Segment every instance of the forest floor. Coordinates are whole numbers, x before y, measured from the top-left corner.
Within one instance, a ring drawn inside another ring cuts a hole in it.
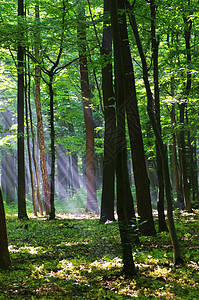
[[[195,211],[190,214],[185,212],[175,211],[175,217],[177,230],[183,252],[185,263],[182,267],[174,267],[172,260],[172,247],[170,242],[169,233],[159,233],[154,237],[148,237],[140,236],[141,246],[133,250],[134,261],[136,265],[137,273],[132,279],[125,278],[122,273],[121,247],[117,221],[102,225],[97,218],[87,214],[81,215],[66,214],[57,216],[56,220],[50,222],[44,218],[31,216],[28,221],[19,221],[16,215],[7,214],[7,227],[9,242],[9,249],[13,266],[8,271],[0,271],[0,299],[112,299],[181,299],[199,299],[199,210]]]

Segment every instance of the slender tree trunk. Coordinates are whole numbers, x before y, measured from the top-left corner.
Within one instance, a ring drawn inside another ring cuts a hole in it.
[[[28,107],[30,118],[30,126],[32,138],[32,157],[34,165],[36,177],[37,191],[37,199],[40,209],[40,213],[43,217],[43,206],[40,198],[40,194],[39,185],[40,185],[39,180],[39,176],[37,164],[35,156],[35,136],[33,127],[32,116],[31,104],[30,99],[30,94],[28,97]],[[30,77],[29,79],[29,94],[30,92]]]
[[[84,10],[81,4],[79,8],[78,25],[78,30],[77,28],[78,33],[79,53],[80,80],[81,82],[81,91],[83,103],[83,107],[84,115],[86,130],[86,168],[87,190],[87,204],[86,211],[94,211],[98,212],[99,210],[97,200],[96,188],[95,167],[94,142],[94,125],[91,107],[90,106],[91,95],[89,83],[88,70],[87,58],[86,53],[86,40],[85,21]]]
[[[53,85],[52,87],[53,81],[53,76],[50,76],[49,88],[50,100],[50,128],[51,146],[51,168],[50,187],[50,201],[51,207],[49,216],[51,220],[55,218],[55,208],[54,204],[55,188],[55,138],[54,119],[54,104]]]
[[[19,219],[23,219],[28,218],[26,210],[25,189],[25,165],[24,142],[24,49],[19,43],[18,48],[17,54],[18,68],[18,83],[17,104],[18,126],[17,150],[18,166],[18,217]],[[18,0],[18,8],[19,26],[21,22],[20,21],[22,17],[23,19],[24,13],[24,7],[23,0]],[[21,38],[23,38],[23,34],[21,33],[20,32]]]
[[[155,22],[156,18],[156,4],[155,0],[151,0],[150,2],[151,16],[151,34],[152,48],[153,70],[154,91],[155,109],[155,114],[157,125],[158,123],[160,133],[161,133],[160,112],[159,86],[159,80],[158,59],[158,51],[159,43],[158,38],[156,34]],[[162,163],[161,154],[158,147],[157,140],[156,143],[156,154],[157,166],[158,188],[158,200],[157,202],[158,216],[159,232],[166,231],[168,230],[167,227],[165,219],[164,210],[164,185],[163,168]]]
[[[7,269],[11,264],[8,248],[7,234],[6,227],[5,213],[3,203],[3,201],[1,189],[0,190],[0,242],[0,269]]]
[[[193,162],[194,166],[193,170],[194,174],[195,187],[196,191],[195,189],[196,196],[195,197],[195,201],[194,205],[197,207],[198,207],[199,201],[199,194],[198,177],[198,166],[197,161],[196,144],[196,138],[195,138],[192,146],[193,154]]]
[[[34,215],[37,216],[37,210],[35,196],[34,180],[33,178],[32,161],[31,157],[30,142],[29,126],[28,109],[28,102],[27,97],[30,96],[29,91],[28,93],[27,75],[25,77],[26,81],[25,88],[25,104],[26,120],[26,124],[27,142],[28,155],[29,161],[29,169],[30,173],[31,187],[32,195],[33,207]],[[26,72],[27,74],[27,70],[26,68]]]
[[[133,275],[135,272],[135,268],[132,253],[131,238],[129,226],[129,217],[127,211],[129,200],[130,195],[129,186],[127,162],[127,154],[125,132],[125,86],[124,73],[122,51],[121,45],[121,41],[118,18],[118,12],[117,14],[118,6],[116,0],[109,0],[110,9],[112,30],[113,35],[114,55],[114,62],[116,82],[116,113],[117,117],[116,136],[116,167],[117,189],[117,209],[119,226],[122,245],[123,259],[123,267],[125,275]]]
[[[153,98],[149,82],[148,75],[147,66],[145,56],[143,51],[134,13],[131,11],[130,17],[130,21],[134,34],[142,63],[143,71],[143,77],[145,85],[147,96],[147,108],[149,116],[158,145],[161,155],[162,162],[163,166],[164,178],[165,189],[167,205],[167,211],[169,231],[171,240],[173,246],[174,254],[174,263],[177,265],[183,262],[180,246],[177,236],[174,221],[173,215],[172,194],[170,180],[168,164],[168,160],[166,148],[163,142],[155,116],[153,102]],[[131,8],[130,4],[127,6]]]
[[[104,145],[103,175],[102,187],[101,210],[100,218],[100,222],[105,222],[108,220],[114,220],[114,210],[115,188],[115,172],[114,149],[114,144],[116,127],[115,108],[115,104],[113,88],[112,65],[111,61],[112,49],[112,38],[111,27],[109,23],[107,14],[109,11],[109,6],[108,4],[109,0],[104,0],[104,23],[102,44],[101,51],[101,57],[103,62],[102,73],[102,86],[103,94],[104,116],[105,122]]]
[[[190,195],[190,189],[188,181],[187,166],[186,148],[185,145],[185,138],[184,129],[185,131],[184,124],[184,119],[185,109],[186,103],[181,103],[180,106],[180,120],[181,126],[184,128],[181,128],[179,136],[180,144],[180,153],[181,153],[180,157],[181,161],[180,159],[182,174],[182,182],[183,192],[185,204],[185,209],[189,212],[193,211],[192,210],[191,208]]]
[[[121,45],[123,57],[123,62],[125,77],[125,84],[126,92],[125,103],[125,107],[127,115],[128,129],[130,138],[131,152],[133,165],[133,169],[136,191],[137,202],[137,206],[139,218],[139,228],[142,233],[146,235],[153,235],[156,233],[152,214],[152,210],[150,192],[150,184],[148,176],[146,167],[143,142],[137,100],[135,83],[134,72],[131,56],[129,43],[128,38],[126,19],[125,14],[122,14],[121,19],[119,23],[121,39]],[[119,0],[119,9],[124,9],[124,0]]]
[[[36,93],[35,98],[37,117],[37,124],[39,141],[40,157],[40,162],[42,177],[43,187],[44,197],[45,209],[47,214],[49,214],[50,210],[50,190],[47,171],[46,160],[45,147],[44,138],[43,125],[41,109],[40,90],[40,85],[41,71],[39,65],[35,65],[35,85]],[[35,54],[36,58],[39,58],[39,45],[40,37],[38,32],[38,36],[36,36],[35,50]],[[35,6],[35,11],[36,19],[39,23],[39,7],[37,3]]]

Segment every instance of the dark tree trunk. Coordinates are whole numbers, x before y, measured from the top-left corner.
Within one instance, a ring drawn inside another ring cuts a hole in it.
[[[55,219],[55,207],[54,203],[55,189],[55,138],[54,119],[54,103],[53,86],[53,76],[54,75],[50,76],[49,88],[50,100],[50,130],[51,148],[51,165],[50,184],[50,206],[51,206],[49,214],[49,218],[51,219]]]
[[[81,83],[81,91],[83,103],[83,107],[84,115],[86,130],[86,168],[87,190],[87,204],[86,211],[94,211],[98,212],[99,210],[97,200],[96,186],[95,169],[94,141],[94,125],[92,113],[92,110],[90,106],[91,95],[89,83],[88,70],[87,58],[86,51],[86,40],[85,21],[84,10],[81,4],[79,8],[78,25],[78,30],[79,56],[80,77]]]
[[[26,120],[26,124],[27,142],[27,148],[28,152],[29,168],[30,173],[31,189],[32,195],[33,207],[34,215],[37,216],[37,209],[35,195],[35,190],[33,174],[32,163],[31,153],[30,144],[30,133],[29,124],[28,107],[28,99],[26,98],[30,97],[29,88],[28,90],[27,74],[25,77],[26,81],[25,88],[25,104]],[[26,69],[26,74],[27,72],[27,67]]]
[[[155,22],[156,18],[156,4],[154,0],[150,0],[151,18],[151,34],[152,48],[153,70],[154,91],[155,109],[155,113],[156,121],[158,125],[160,133],[161,133],[160,112],[159,86],[159,80],[158,59],[158,51],[159,43],[158,38],[156,34]],[[164,185],[163,168],[162,163],[161,154],[159,150],[157,140],[156,143],[156,154],[157,166],[158,188],[158,199],[157,204],[158,216],[159,232],[166,231],[168,230],[167,227],[165,219],[164,210]]]
[[[134,34],[139,52],[142,63],[143,73],[143,77],[145,85],[147,96],[147,108],[149,116],[158,145],[161,155],[162,162],[164,175],[164,179],[165,189],[167,204],[167,211],[169,230],[171,241],[173,246],[174,254],[174,261],[175,265],[183,263],[183,259],[181,253],[180,245],[177,236],[174,222],[173,213],[173,208],[172,201],[173,203],[170,179],[168,164],[168,160],[166,148],[163,142],[155,116],[153,102],[153,98],[149,82],[148,75],[147,66],[144,51],[143,53],[142,45],[139,34],[136,21],[135,16],[133,12],[131,12],[130,17],[130,21]],[[130,8],[132,6],[128,5]]]
[[[199,205],[199,195],[198,178],[198,166],[197,161],[196,144],[196,139],[194,139],[194,142],[192,146],[193,154],[193,163],[194,167],[193,168],[194,176],[195,196],[195,202],[194,204],[197,208]]]
[[[122,245],[124,272],[127,275],[133,275],[135,272],[135,268],[133,258],[132,256],[131,235],[128,212],[127,213],[128,204],[132,199],[130,191],[129,181],[129,177],[127,165],[127,151],[126,147],[125,126],[125,86],[124,73],[122,51],[121,45],[121,41],[118,18],[118,14],[117,12],[118,8],[116,0],[109,0],[110,9],[112,30],[113,35],[114,53],[114,61],[116,85],[116,113],[117,117],[116,134],[116,145],[115,149],[116,159],[116,167],[117,189],[117,209],[119,226]]]
[[[180,123],[182,127],[180,130],[179,137],[180,144],[180,148],[179,150],[181,154],[180,153],[180,158],[182,182],[183,192],[185,204],[185,209],[189,212],[193,211],[192,210],[191,208],[190,195],[190,189],[188,181],[187,166],[186,148],[185,145],[185,136],[184,129],[185,131],[184,124],[184,118],[186,102],[185,104],[184,102],[180,104]]]
[[[0,269],[7,269],[11,264],[8,248],[7,234],[6,227],[5,213],[3,204],[3,200],[1,190],[0,188]]]
[[[23,219],[28,218],[26,210],[25,191],[25,165],[24,142],[24,49],[19,43],[18,48],[17,54],[18,68],[18,83],[17,104],[18,126],[17,150],[18,166],[18,217],[19,219]],[[21,23],[20,21],[22,17],[23,19],[24,13],[24,7],[23,0],[18,0],[18,6],[19,26]],[[23,37],[22,33],[20,33],[21,37]]]
[[[125,77],[125,86],[126,90],[125,103],[125,107],[127,115],[128,128],[130,139],[131,150],[133,166],[133,170],[136,190],[137,204],[140,225],[139,228],[142,233],[146,235],[153,235],[156,233],[152,214],[152,210],[150,192],[150,184],[148,176],[146,167],[143,142],[137,100],[135,83],[134,72],[131,56],[129,43],[128,38],[126,19],[125,14],[122,14],[121,19],[119,23],[121,39],[121,45],[123,57],[123,62]],[[123,0],[119,0],[119,9],[124,9],[124,4]]]
[[[104,19],[105,17],[103,32],[103,37],[101,51],[101,55],[103,63],[102,74],[102,87],[103,93],[104,115],[105,123],[104,146],[103,175],[102,192],[101,205],[101,209],[100,222],[106,222],[106,220],[114,220],[114,210],[115,188],[115,173],[114,150],[114,146],[116,126],[115,109],[115,104],[113,88],[112,65],[111,61],[112,47],[112,38],[111,27],[107,19],[107,14],[109,10],[108,0],[104,0]]]

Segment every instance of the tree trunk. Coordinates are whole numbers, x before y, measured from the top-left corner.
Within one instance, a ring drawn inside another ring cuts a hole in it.
[[[3,203],[3,201],[1,189],[0,190],[0,242],[0,269],[7,269],[11,264],[8,248],[7,234],[6,227],[5,213]]]
[[[103,175],[102,187],[101,210],[100,218],[100,222],[105,222],[108,220],[114,220],[114,210],[115,188],[115,172],[114,149],[114,144],[116,127],[115,108],[115,104],[113,88],[112,65],[111,61],[112,47],[112,38],[111,27],[109,23],[107,14],[109,10],[108,0],[104,0],[104,19],[103,37],[101,51],[101,56],[103,64],[102,71],[102,86],[103,94],[104,116],[105,122],[104,145]]]
[[[40,197],[40,192],[39,187],[40,185],[39,180],[39,176],[37,164],[35,156],[35,136],[33,127],[32,116],[31,104],[30,99],[30,95],[28,97],[28,107],[30,118],[30,126],[32,138],[32,157],[34,165],[34,166],[36,177],[37,200],[40,208],[40,213],[43,217],[43,208],[42,203]],[[29,91],[30,89],[30,78],[29,79]],[[30,77],[30,75],[28,76]],[[30,93],[30,91],[28,92]]]
[[[41,109],[40,90],[40,83],[41,73],[39,65],[35,65],[35,83],[36,93],[35,98],[37,117],[37,124],[39,141],[40,157],[40,164],[41,168],[42,178],[44,197],[45,209],[47,214],[49,214],[50,210],[50,190],[47,171],[46,160],[45,147],[44,138],[43,125]],[[37,37],[36,35],[35,51],[35,55],[38,60],[39,58],[39,43],[40,39],[39,32]],[[39,21],[39,7],[37,3],[35,6],[35,10],[36,20]]]
[[[156,18],[156,5],[155,0],[151,0],[150,2],[151,16],[151,34],[152,48],[153,70],[154,93],[155,109],[155,113],[156,121],[158,125],[160,133],[161,133],[160,112],[159,86],[159,80],[158,59],[158,49],[159,43],[158,38],[156,34],[155,22]],[[156,142],[156,156],[157,166],[158,188],[158,200],[157,202],[158,216],[159,232],[166,231],[168,230],[167,227],[165,219],[164,210],[164,184],[163,169],[161,155],[158,147],[157,140]]]
[[[53,76],[50,76],[49,88],[50,100],[50,130],[51,148],[51,165],[50,184],[50,204],[51,208],[49,214],[49,218],[51,219],[55,219],[55,208],[54,204],[55,188],[55,138],[54,119],[54,104],[53,85],[52,87],[53,81]]]
[[[180,245],[177,236],[174,221],[173,214],[172,195],[171,188],[169,171],[168,164],[168,160],[166,148],[163,142],[155,116],[153,102],[153,98],[149,82],[148,75],[147,66],[145,56],[143,51],[134,13],[131,11],[130,17],[130,21],[134,34],[139,52],[142,63],[143,73],[143,77],[145,85],[147,96],[147,108],[149,116],[158,145],[161,154],[162,164],[163,164],[164,180],[166,196],[167,206],[167,211],[169,230],[171,241],[173,246],[174,254],[174,261],[175,265],[183,263],[183,259],[181,254]],[[130,8],[132,6],[128,5]]]
[[[195,137],[194,142],[192,146],[193,154],[193,162],[194,166],[193,170],[194,174],[195,188],[196,189],[195,192],[195,202],[194,204],[197,208],[199,205],[199,196],[198,179],[198,168],[197,161],[196,144],[196,139]]]
[[[81,4],[79,8],[78,25],[78,30],[77,28],[78,33],[79,53],[80,81],[81,79],[81,91],[83,103],[83,107],[84,115],[86,130],[86,168],[87,190],[87,204],[86,211],[93,211],[98,212],[99,210],[97,200],[96,188],[95,169],[94,141],[94,125],[91,107],[90,106],[91,95],[89,83],[88,70],[86,51],[86,42],[85,19],[84,10]]]
[[[29,126],[28,109],[28,101],[27,99],[30,95],[28,91],[27,76],[25,76],[26,80],[25,91],[25,104],[26,120],[26,124],[27,142],[28,155],[29,161],[29,169],[30,173],[31,187],[32,195],[33,207],[34,215],[37,216],[37,210],[35,196],[34,177],[33,179],[32,161],[31,155],[30,142]],[[27,74],[27,70],[26,68],[26,72]]]
[[[187,170],[187,161],[185,144],[184,125],[184,118],[185,108],[186,104],[184,102],[180,104],[180,123],[183,128],[180,129],[179,137],[180,143],[180,154],[181,152],[180,159],[182,175],[182,182],[183,192],[185,204],[185,208],[188,212],[192,212],[190,198],[190,189],[188,181]]]
[[[139,218],[139,228],[142,233],[146,235],[153,235],[156,233],[152,214],[152,210],[150,192],[150,184],[148,176],[146,167],[143,142],[137,100],[135,82],[133,66],[131,56],[129,43],[128,38],[127,27],[125,14],[122,14],[121,19],[119,23],[121,39],[121,45],[123,57],[123,62],[125,77],[125,86],[126,90],[125,103],[125,107],[127,115],[128,129],[130,138],[131,152],[133,165],[133,169],[136,191],[137,202],[137,206]],[[124,9],[124,4],[123,0],[119,0],[119,9]]]
[[[125,275],[133,275],[135,272],[135,268],[133,259],[132,255],[131,236],[131,232],[130,228],[128,215],[127,211],[128,203],[133,199],[129,199],[130,195],[130,190],[128,177],[127,158],[127,154],[125,132],[125,86],[124,73],[122,51],[117,9],[118,9],[117,2],[116,0],[109,0],[110,9],[112,30],[113,35],[114,55],[114,61],[116,85],[116,113],[117,117],[116,134],[116,146],[115,150],[116,158],[116,167],[117,189],[117,209],[119,226],[122,245],[123,262],[124,266],[123,267]]]
[[[18,68],[18,83],[17,104],[18,126],[17,150],[18,166],[18,218],[20,219],[24,219],[28,218],[26,210],[25,191],[25,165],[24,142],[24,49],[19,43],[18,48],[17,54]],[[19,26],[20,24],[20,18],[23,18],[24,14],[24,7],[23,0],[18,0],[18,8]],[[20,34],[23,39],[23,35],[21,32]]]

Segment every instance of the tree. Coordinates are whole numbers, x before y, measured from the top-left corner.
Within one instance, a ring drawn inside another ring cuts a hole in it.
[[[0,268],[7,269],[11,264],[8,248],[7,234],[6,227],[5,213],[3,204],[3,200],[1,190],[0,188],[0,241],[1,239],[0,248]]]
[[[109,14],[109,0],[104,0],[104,19],[103,36],[101,49],[102,67],[102,87],[103,95],[104,117],[105,124],[104,141],[104,148],[103,171],[102,196],[101,201],[101,210],[100,221],[105,222],[108,220],[114,220],[114,211],[115,189],[115,166],[114,143],[116,127],[115,108],[115,104],[113,88],[113,83],[112,64],[111,60],[112,50],[112,36],[110,22],[108,14]]]
[[[97,200],[96,188],[95,169],[95,165],[94,142],[94,125],[91,106],[91,94],[89,82],[88,69],[87,57],[86,46],[86,41],[85,20],[84,9],[81,4],[78,9],[78,16],[77,29],[78,37],[79,59],[80,74],[81,88],[81,92],[83,104],[84,117],[85,121],[86,133],[86,168],[87,190],[87,204],[86,211],[99,211]]]
[[[40,48],[40,30],[36,30],[35,39],[35,57],[37,61],[35,65],[35,102],[37,117],[37,130],[39,139],[40,159],[40,164],[42,176],[43,189],[44,195],[44,200],[46,213],[49,214],[50,210],[50,190],[47,171],[46,160],[46,155],[44,139],[44,135],[43,124],[41,108],[40,86],[41,75],[40,60],[39,52]],[[38,26],[40,21],[39,10],[39,1],[37,1],[35,5],[35,17],[37,24]]]
[[[155,113],[156,121],[158,125],[160,133],[161,133],[160,113],[160,107],[159,84],[159,71],[158,64],[159,38],[156,33],[156,28],[155,24],[156,20],[156,8],[157,6],[156,1],[152,0],[150,1],[151,21],[151,38],[152,50],[153,72],[154,94],[155,109]],[[158,202],[157,200],[158,217],[159,231],[168,231],[167,226],[165,221],[164,208],[164,186],[163,169],[161,157],[157,141],[156,142],[156,156],[157,166],[158,188]]]
[[[183,260],[181,252],[180,246],[176,232],[173,215],[173,206],[172,201],[173,203],[169,172],[168,163],[167,151],[166,147],[163,142],[161,134],[159,130],[158,124],[155,117],[153,103],[153,97],[149,82],[148,76],[148,72],[145,55],[143,51],[142,45],[139,34],[135,17],[134,13],[131,9],[130,17],[130,22],[133,30],[141,60],[142,61],[143,77],[147,95],[147,109],[151,124],[156,138],[161,156],[162,163],[164,175],[164,180],[166,197],[167,205],[167,212],[169,229],[171,241],[173,246],[174,254],[174,261],[175,265],[183,263]],[[129,8],[132,9],[128,2],[127,3]]]
[[[114,54],[115,81],[116,85],[116,114],[117,118],[116,129],[116,145],[115,149],[116,161],[116,168],[117,190],[117,209],[119,226],[122,245],[123,267],[125,275],[133,275],[135,272],[135,267],[132,255],[132,240],[131,238],[132,228],[130,228],[131,224],[129,223],[130,217],[128,214],[129,209],[128,205],[132,200],[129,183],[129,177],[127,165],[127,151],[126,147],[125,126],[125,82],[124,78],[125,78],[122,53],[121,40],[118,17],[118,4],[116,0],[109,0],[111,19],[112,32],[113,36]]]
[[[129,133],[133,166],[133,171],[135,183],[136,190],[137,206],[139,218],[139,228],[142,233],[146,235],[153,235],[156,233],[152,214],[152,210],[150,192],[150,183],[148,177],[145,160],[144,149],[143,141],[138,108],[136,90],[134,72],[131,56],[127,30],[126,17],[122,10],[125,8],[123,0],[118,1],[119,8],[121,11],[120,21],[119,23],[121,39],[121,45],[123,57],[123,62],[125,77],[125,86],[126,90],[125,101],[125,108],[127,116],[128,129]]]
[[[19,33],[21,40],[19,41],[17,54],[18,68],[18,85],[17,104],[18,126],[18,145],[17,149],[18,165],[18,217],[21,219],[28,218],[26,210],[25,191],[25,167],[24,144],[24,49],[22,45],[23,35],[23,27]],[[22,21],[24,16],[24,5],[23,0],[18,0],[18,9],[19,25],[23,26],[22,25]]]

